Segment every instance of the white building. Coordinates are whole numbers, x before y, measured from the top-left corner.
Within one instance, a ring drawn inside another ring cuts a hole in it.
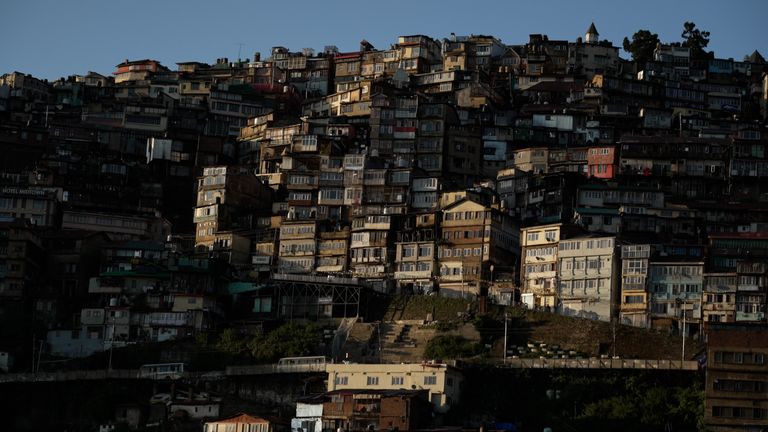
[[[291,432],[322,432],[323,401],[321,397],[320,399],[307,399],[297,402],[296,407],[296,416],[291,421]]]
[[[609,321],[617,316],[618,282],[618,262],[616,254],[616,239],[612,236],[587,236],[560,241],[558,251],[559,287],[558,285],[559,311],[565,315],[577,316],[605,321]]]

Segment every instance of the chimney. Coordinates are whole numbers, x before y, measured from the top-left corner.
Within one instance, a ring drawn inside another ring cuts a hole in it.
[[[255,52],[254,55],[254,62],[259,62],[261,58],[261,56],[260,52]]]

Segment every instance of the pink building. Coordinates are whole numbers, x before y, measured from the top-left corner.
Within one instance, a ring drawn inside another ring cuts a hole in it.
[[[595,147],[590,147],[587,153],[588,175],[591,177],[606,179],[610,179],[614,178],[616,171],[616,153],[615,146],[593,146]]]

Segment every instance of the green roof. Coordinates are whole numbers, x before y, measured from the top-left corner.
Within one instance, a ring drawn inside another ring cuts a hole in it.
[[[158,279],[169,279],[169,273],[165,272],[160,272],[154,273],[150,272],[146,272],[128,271],[125,270],[121,271],[102,272],[99,277],[140,277]]]
[[[254,283],[255,282],[230,282],[227,287],[228,293],[232,295],[237,294],[245,293],[246,292],[257,291],[265,287],[266,285]]]

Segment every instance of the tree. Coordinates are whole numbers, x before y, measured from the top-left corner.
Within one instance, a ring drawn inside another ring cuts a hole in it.
[[[652,33],[648,30],[641,29],[634,33],[631,41],[625,37],[623,41],[623,49],[631,54],[634,61],[643,66],[647,62],[652,60],[654,51],[660,41],[657,34]]]
[[[702,31],[696,28],[696,24],[692,22],[684,22],[684,30],[681,35],[683,39],[682,46],[691,48],[691,57],[700,57],[704,52],[704,48],[706,48],[710,40],[709,38],[710,32],[706,31]]]
[[[433,338],[427,344],[424,354],[425,358],[432,359],[457,359],[470,357],[476,355],[480,350],[479,344],[473,343],[462,336],[450,335],[442,335]]]
[[[288,323],[265,335],[256,336],[248,342],[248,348],[257,362],[263,363],[276,361],[282,357],[306,356],[314,354],[318,346],[321,341],[322,329],[315,324],[300,325],[292,323]]]

